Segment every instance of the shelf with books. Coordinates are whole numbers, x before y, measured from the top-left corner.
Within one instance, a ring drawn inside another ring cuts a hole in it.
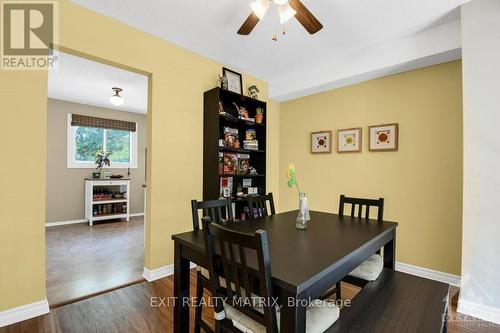
[[[221,174],[223,175],[219,175],[219,177],[229,177],[246,178],[250,178],[265,177],[265,174],[257,174],[249,175],[231,174]]]
[[[246,154],[253,153],[264,153],[267,151],[259,149],[257,150],[243,149],[239,149],[227,147],[219,147],[219,151],[222,152],[230,152]]]
[[[218,88],[214,88],[204,93],[204,120],[203,149],[204,159],[203,182],[203,200],[213,200],[223,197],[232,199],[233,207],[235,217],[241,218],[246,209],[246,195],[266,194],[266,143],[267,139],[266,126],[267,106],[265,102]],[[247,119],[259,119],[259,123]],[[246,118],[241,120],[240,116]]]

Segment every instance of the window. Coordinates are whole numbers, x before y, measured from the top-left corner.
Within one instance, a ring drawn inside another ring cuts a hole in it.
[[[72,115],[68,114],[68,168],[95,168],[95,155],[98,150],[102,150],[111,152],[110,158],[111,164],[110,168],[137,168],[137,131],[133,132],[125,130],[110,129],[94,127],[73,126],[71,123]]]

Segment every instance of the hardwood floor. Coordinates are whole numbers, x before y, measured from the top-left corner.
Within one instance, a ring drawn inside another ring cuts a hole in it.
[[[79,224],[51,227],[46,228],[46,284],[48,301],[51,307],[58,306],[133,283],[143,281],[142,277],[144,262],[144,221],[141,217],[131,219],[129,223],[122,221],[112,221],[102,222],[91,227],[86,224]]]
[[[81,333],[85,332],[100,333],[114,332],[119,333],[138,332],[143,333],[172,332],[173,311],[172,303],[168,304],[165,298],[173,295],[173,278],[169,277],[151,283],[145,282],[137,284],[78,302],[52,309],[50,314],[29,320],[0,329],[0,333],[31,333],[35,332],[42,333]],[[500,326],[494,325],[474,319],[474,322],[460,322],[449,325],[449,333],[487,333],[500,332]],[[353,299],[360,288],[342,283],[343,296],[347,299]],[[207,322],[213,323],[213,313],[207,308],[203,311],[203,316]],[[191,295],[195,294],[196,275],[193,269],[191,276]],[[452,302],[450,314],[456,314],[456,302]],[[191,308],[191,332],[194,322],[194,308]],[[452,301],[458,290],[456,287],[451,294]]]

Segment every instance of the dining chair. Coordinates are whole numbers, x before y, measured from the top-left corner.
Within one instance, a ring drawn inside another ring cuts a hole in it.
[[[212,277],[210,283],[215,313],[215,332],[232,332],[279,333],[278,328],[280,324],[280,308],[275,305],[267,233],[262,230],[257,230],[252,234],[248,234],[230,230],[224,227],[210,222],[210,218],[203,218],[202,222],[205,239],[205,248],[209,258],[209,270]],[[339,316],[339,310],[337,306],[323,301],[316,300],[306,309],[306,332],[313,333],[319,333],[323,332],[336,322]],[[220,280],[221,275],[225,277],[226,285],[221,285]],[[250,267],[248,262],[256,262],[257,267]],[[195,321],[195,331],[199,330],[198,321]],[[251,257],[255,260],[247,260]]]
[[[370,208],[375,206],[378,210],[377,217],[377,221],[381,222],[383,220],[384,202],[384,198],[374,199],[368,199],[348,197],[341,194],[339,204],[339,215],[344,217],[344,213],[346,204],[351,204],[350,216],[356,217],[356,209],[357,211],[357,217],[362,219],[363,215],[363,211],[365,212],[364,216],[365,220],[370,218]]]
[[[369,219],[370,215],[371,207],[377,208],[377,221],[380,222],[383,220],[384,198],[374,199],[370,199],[347,197],[341,194],[340,199],[338,216],[345,216],[345,211],[346,205],[350,205],[350,214],[347,216]],[[364,286],[369,281],[373,281],[377,279],[383,270],[383,258],[380,254],[380,249],[376,253],[371,256],[360,265],[348,274],[342,281],[359,286]],[[326,292],[321,298],[326,298],[336,293],[336,299],[341,299],[341,284],[339,281],[335,287]]]
[[[193,230],[200,230],[200,216],[199,212],[201,211],[202,217],[209,217],[211,221],[220,224],[226,224],[229,222],[233,221],[233,214],[231,201],[228,199],[223,199],[219,200],[215,200],[201,201],[191,200]],[[200,267],[197,270],[196,299],[198,300],[195,311],[195,317],[197,321],[201,320],[202,308],[202,304],[201,300],[205,289],[210,290],[210,275],[207,269]],[[205,331],[209,330],[209,326],[203,325],[202,326]],[[199,330],[195,332],[199,333]]]
[[[231,202],[229,199],[221,199],[217,200],[213,200],[203,201],[192,200],[191,202],[193,225],[193,230],[200,230],[200,218],[199,211],[203,212],[201,217],[209,216],[213,222],[221,224],[225,224],[234,220]]]
[[[275,209],[273,195],[271,192],[266,195],[248,196],[248,200],[249,214],[250,219],[253,219],[275,214]],[[268,202],[269,204],[269,209],[268,206]]]

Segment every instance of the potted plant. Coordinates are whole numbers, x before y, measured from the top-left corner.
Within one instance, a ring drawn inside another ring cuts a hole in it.
[[[263,120],[264,112],[263,108],[258,107],[256,110],[256,114],[255,119],[256,123],[257,123],[261,124]]]
[[[96,152],[96,160],[95,164],[97,165],[96,169],[97,171],[93,173],[93,178],[98,179],[101,175],[101,171],[104,166],[110,166],[110,161],[109,156],[112,154],[109,152],[105,152],[101,150],[100,150]]]

